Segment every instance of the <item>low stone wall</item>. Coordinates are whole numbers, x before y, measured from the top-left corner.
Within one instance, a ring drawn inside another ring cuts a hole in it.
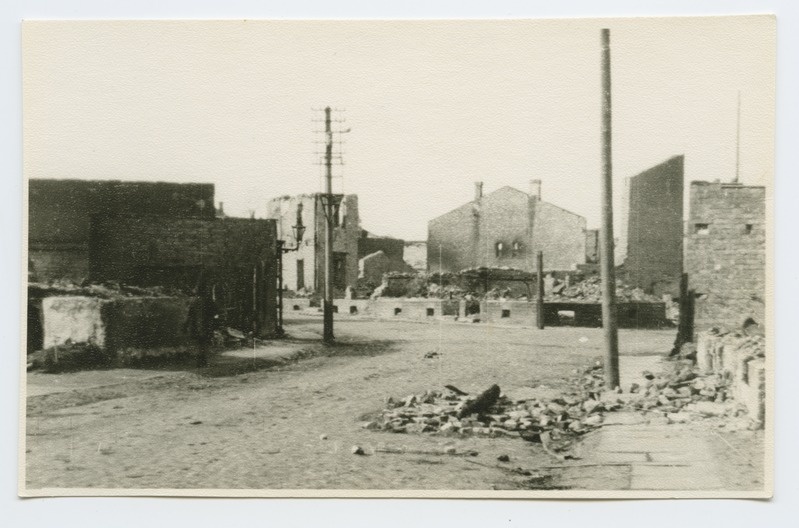
[[[762,425],[765,417],[765,382],[766,378],[765,361],[763,357],[758,357],[757,348],[763,344],[760,338],[754,338],[749,336],[721,335],[711,332],[703,332],[697,335],[697,364],[702,372],[707,374],[714,373],[730,377],[732,381],[731,386],[735,400],[746,406],[750,416]]]
[[[104,299],[89,297],[67,296],[63,297],[46,297],[42,301],[43,337],[45,350],[62,346],[89,345],[113,357],[139,357],[156,354],[161,350],[171,354],[194,343],[189,317],[193,317],[190,308],[195,299],[188,297],[135,297],[119,299]]]
[[[457,303],[434,298],[378,298],[371,305],[372,313],[377,317],[385,319],[391,319],[396,318],[401,319],[424,320],[443,317],[447,311],[449,315],[456,315],[458,311],[452,312]]]
[[[506,300],[497,300],[495,301],[482,301],[480,304],[480,321],[490,323],[516,324],[523,325],[536,325],[537,307],[535,302]],[[465,305],[464,308],[464,316],[465,314]]]

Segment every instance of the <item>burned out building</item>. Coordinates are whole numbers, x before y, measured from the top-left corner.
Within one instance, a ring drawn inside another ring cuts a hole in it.
[[[688,283],[694,297],[694,331],[703,331],[715,326],[740,327],[748,318],[761,325],[765,323],[766,289],[766,189],[762,186],[750,186],[734,183],[693,181],[690,185],[689,214],[685,236],[685,271],[688,275]]]
[[[586,218],[541,200],[541,180],[532,180],[529,194],[508,186],[484,195],[482,182],[476,182],[474,200],[428,222],[427,252],[428,270],[437,272],[440,264],[443,271],[456,272],[467,268],[486,267],[506,267],[529,271],[535,271],[537,251],[543,251],[545,269],[550,270],[573,270],[586,261]]]
[[[35,282],[114,283],[133,286],[158,287],[184,294],[195,294],[203,282],[213,288],[214,301],[224,324],[245,331],[254,331],[261,337],[273,336],[277,329],[276,283],[276,221],[236,218],[217,218],[214,206],[214,186],[206,184],[177,184],[154,182],[104,182],[73,180],[30,180],[29,237],[30,257],[32,269],[30,280]]]
[[[288,247],[298,247],[297,251],[288,252],[283,257],[283,285],[286,290],[324,293],[325,261],[325,241],[326,219],[320,193],[274,198],[267,203],[267,217],[276,220],[278,240],[283,240]],[[333,283],[334,296],[342,297],[347,287],[356,287],[358,277],[358,242],[361,235],[357,195],[352,194],[343,196],[341,204],[333,219],[334,226],[332,255],[333,263]],[[302,240],[296,240],[292,227],[296,225],[300,219],[305,229]]]
[[[683,260],[683,217],[684,157],[680,155],[671,158],[625,181],[622,217],[622,231],[617,244],[616,262],[624,265],[624,281],[630,285],[641,288],[648,293],[677,295]]]
[[[215,213],[214,204],[214,188],[213,184],[70,180],[46,179],[31,179],[28,183],[29,197],[28,204],[28,237],[29,269],[32,280],[43,282],[62,280],[79,283],[89,279],[89,251],[91,218],[95,215],[130,214],[168,218],[212,219]]]
[[[390,237],[377,236],[363,229],[358,241],[359,273],[359,279],[366,280],[369,284],[376,285],[381,283],[383,274],[391,272],[398,272],[405,273],[414,272],[413,268],[404,261],[405,240]]]

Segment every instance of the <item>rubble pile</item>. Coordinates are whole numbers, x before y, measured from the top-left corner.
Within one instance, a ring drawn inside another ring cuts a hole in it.
[[[583,302],[598,303],[602,301],[601,278],[597,276],[593,276],[576,283],[567,286],[564,282],[553,287],[551,294],[547,296],[547,300],[556,301]],[[617,280],[616,297],[619,302],[659,302],[660,299],[652,295],[646,294],[642,289],[629,286]]]
[[[69,282],[60,282],[42,283],[30,282],[28,286],[30,297],[65,296],[79,296],[94,297],[106,299],[113,299],[123,297],[158,297],[183,295],[178,289],[169,289],[162,287],[141,287],[113,282],[98,284],[87,284],[81,285]]]
[[[731,402],[729,380],[718,374],[700,376],[691,359],[676,359],[662,375],[643,371],[644,384],[633,383],[625,392],[620,388],[610,391],[606,390],[602,364],[598,360],[593,366],[574,371],[569,390],[557,397],[510,400],[496,385],[476,396],[449,385],[443,390],[430,390],[401,399],[387,398],[386,407],[377,419],[361,424],[365,429],[398,433],[427,433],[441,435],[504,437],[520,437],[529,441],[542,443],[546,449],[557,444],[555,451],[564,451],[576,437],[602,426],[606,413],[623,410],[644,412],[650,419],[660,419],[667,423],[679,423],[710,417],[739,417],[746,411]]]
[[[500,392],[499,386],[494,385],[491,389],[475,397],[449,385],[445,390],[430,390],[420,394],[412,394],[401,400],[387,398],[387,407],[377,420],[364,423],[363,428],[401,433],[430,433],[465,436],[474,435],[494,437],[521,437],[530,441],[543,442],[542,434],[549,433],[550,438],[581,435],[601,425],[603,411],[620,409],[620,404],[614,402],[604,403],[596,399],[582,397],[583,391],[575,391],[561,397],[512,400]]]
[[[603,370],[601,367],[584,375],[580,382],[581,387],[596,387],[592,392],[589,388],[588,396],[597,398],[604,403],[613,402],[628,410],[643,411],[663,418],[670,423],[679,423],[703,417],[739,415],[741,411],[731,404],[730,381],[720,374],[700,375],[690,358],[673,361],[667,371],[659,375],[646,371],[642,373],[645,380],[644,385],[633,383],[626,392],[620,390],[604,392]]]

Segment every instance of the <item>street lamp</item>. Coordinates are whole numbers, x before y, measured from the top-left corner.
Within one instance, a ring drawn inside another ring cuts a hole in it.
[[[332,256],[333,236],[333,220],[338,218],[340,207],[344,194],[332,194],[330,178],[327,178],[327,192],[320,195],[320,199],[323,209],[326,221],[325,254],[325,286],[323,306],[323,339],[325,343],[331,344],[334,342],[333,325],[333,286],[332,282],[333,266]]]
[[[295,247],[285,247],[285,240],[276,240],[276,249],[278,265],[278,331],[279,336],[284,334],[283,323],[283,254],[294,251],[298,251],[301,246],[304,233],[306,228],[302,223],[302,205],[300,202],[297,209],[297,221],[296,225],[292,226],[292,230],[295,241]]]

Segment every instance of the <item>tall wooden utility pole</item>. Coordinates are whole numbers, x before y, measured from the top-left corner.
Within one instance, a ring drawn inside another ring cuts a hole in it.
[[[544,291],[543,268],[543,252],[538,250],[537,255],[537,311],[536,315],[537,319],[537,329],[544,329],[545,325],[544,310],[544,297],[545,291]]]
[[[333,292],[332,288],[333,262],[332,256],[333,242],[333,218],[334,210],[332,190],[332,159],[333,137],[331,125],[331,109],[328,105],[324,110],[325,114],[325,171],[325,188],[326,200],[323,201],[323,205],[326,209],[325,214],[326,221],[324,258],[325,266],[325,277],[323,311],[323,342],[328,343],[334,343],[333,322]]]
[[[605,361],[604,368],[606,388],[612,390],[620,385],[617,321],[615,293],[616,283],[615,276],[612,196],[612,159],[611,82],[610,33],[609,29],[601,29],[602,51],[602,149],[603,173],[601,189],[602,209],[602,218],[600,251],[602,288],[602,313],[605,347]]]

